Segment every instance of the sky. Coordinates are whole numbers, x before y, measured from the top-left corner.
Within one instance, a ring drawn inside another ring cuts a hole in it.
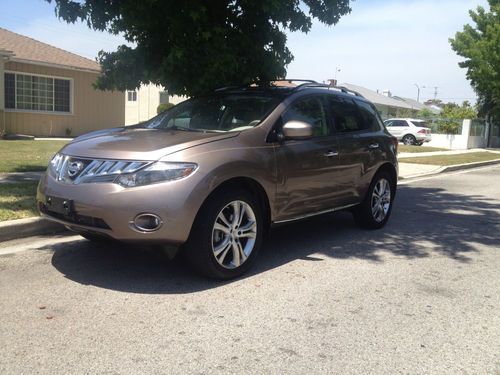
[[[465,71],[457,66],[461,59],[451,48],[448,40],[467,23],[472,23],[467,12],[479,5],[487,7],[487,0],[357,0],[352,3],[352,12],[342,18],[337,25],[328,27],[316,21],[309,33],[288,33],[288,46],[294,55],[294,60],[288,67],[288,77],[322,81],[336,77],[338,81],[359,85],[377,91],[391,90],[391,94],[416,99],[418,90],[415,84],[420,85],[420,101],[431,99],[437,92],[437,98],[447,102],[475,101],[476,96],[465,76]],[[89,30],[85,24],[67,24],[55,18],[54,5],[42,0],[0,0],[0,27],[22,34],[94,60],[99,50],[112,51],[125,42],[122,37]]]

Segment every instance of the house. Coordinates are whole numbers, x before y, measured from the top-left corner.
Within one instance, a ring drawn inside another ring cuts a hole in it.
[[[160,86],[150,85],[144,86],[136,91],[120,92],[102,91],[94,89],[92,85],[100,74],[101,69],[97,62],[22,35],[0,28],[0,133],[15,133],[39,136],[75,136],[99,129],[137,123],[148,119],[156,115],[156,109],[160,101],[172,101],[176,103],[184,98],[170,97]]]
[[[385,95],[358,85],[345,83],[341,85],[359,93],[368,100],[372,102],[377,108],[382,118],[385,119],[393,117],[408,117],[408,115],[415,115],[418,111],[418,109],[402,100],[398,100],[392,97],[391,96],[390,91],[386,91]]]
[[[442,110],[438,107],[434,106],[429,106],[425,104],[419,102],[413,99],[397,96],[392,96],[392,98],[402,101],[410,105],[414,109],[419,111],[425,109],[427,109],[433,113],[433,114],[438,115],[441,111]]]
[[[170,96],[166,90],[162,86],[151,84],[147,85],[142,85],[138,90],[130,91],[126,91],[125,96],[125,125],[133,125],[147,120],[153,117],[157,114],[157,108],[159,104],[168,102],[170,103],[177,104],[186,99],[185,97],[175,96]]]

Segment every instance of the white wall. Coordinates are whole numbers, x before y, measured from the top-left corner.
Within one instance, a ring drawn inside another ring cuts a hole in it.
[[[482,148],[486,147],[486,136],[470,136],[471,120],[465,119],[467,120],[463,120],[462,130],[461,134],[454,135],[450,134],[432,134],[432,140],[425,145],[435,147],[447,148],[456,150],[476,148]]]
[[[151,84],[141,86],[139,90],[137,90],[137,101],[128,101],[128,93],[125,91],[125,125],[131,125],[146,121],[157,115],[157,108],[160,103],[160,92],[164,91],[163,87]],[[173,96],[169,96],[168,102],[176,104],[186,99],[185,97]]]

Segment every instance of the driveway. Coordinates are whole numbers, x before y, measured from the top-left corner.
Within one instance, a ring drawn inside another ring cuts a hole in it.
[[[0,373],[142,373],[146,374],[169,373],[242,373],[431,374],[497,374],[500,370],[500,296],[500,166],[405,182],[400,186],[392,218],[387,227],[378,231],[364,231],[355,227],[348,212],[329,215],[273,229],[254,270],[245,278],[223,283],[206,280],[193,274],[180,259],[169,261],[165,255],[123,246],[97,246],[76,236],[27,239],[0,244]]]

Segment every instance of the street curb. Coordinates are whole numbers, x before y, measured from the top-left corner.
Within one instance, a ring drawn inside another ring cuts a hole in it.
[[[414,178],[424,177],[429,176],[436,175],[447,172],[470,169],[492,165],[500,164],[500,159],[495,159],[497,160],[493,160],[477,162],[461,164],[456,165],[444,166],[435,171],[428,173],[424,173],[412,175],[405,177],[398,177],[398,180],[406,180]]]
[[[38,217],[33,217],[24,219],[11,220],[0,222],[0,242],[21,238],[46,234],[54,234],[67,230],[63,225]]]

